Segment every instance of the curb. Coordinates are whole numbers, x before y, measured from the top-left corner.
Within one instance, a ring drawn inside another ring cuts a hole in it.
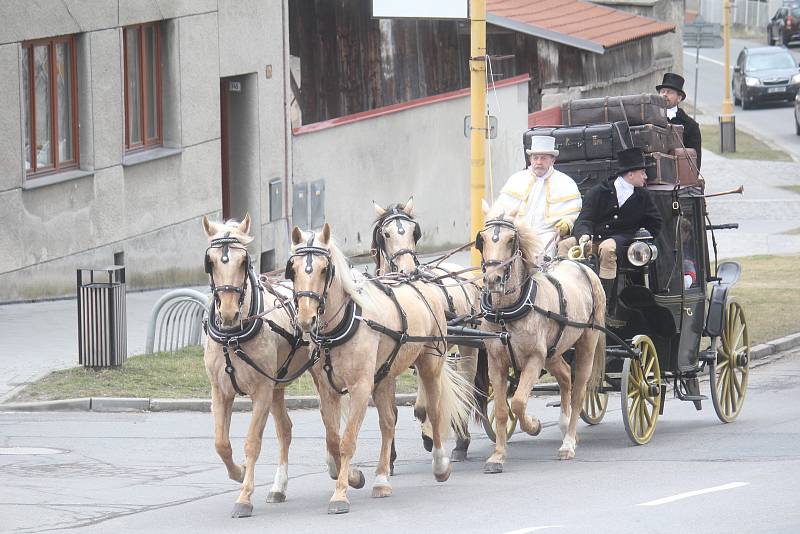
[[[43,412],[88,411],[113,413],[136,412],[211,412],[211,399],[122,398],[87,398],[0,404],[0,412]],[[752,360],[760,360],[777,353],[800,347],[800,332],[751,347],[750,356]],[[291,396],[285,398],[286,408],[290,410],[303,409],[317,409],[319,405],[319,398],[315,396]],[[237,397],[234,402],[233,412],[247,412],[252,410],[252,404],[249,398]],[[415,404],[416,394],[396,394],[396,406],[409,406]],[[370,397],[369,406],[375,406]]]
[[[111,413],[150,412],[211,412],[211,399],[171,399],[149,398],[86,398],[45,401],[0,404],[0,412],[45,412],[86,411]],[[317,409],[319,405],[319,398],[315,396],[290,396],[285,399],[286,408],[290,410],[305,409]],[[252,411],[252,403],[249,398],[237,397],[234,402],[233,412],[247,412]],[[396,406],[412,406],[416,399],[416,394],[396,394]],[[374,406],[371,398],[369,405]]]

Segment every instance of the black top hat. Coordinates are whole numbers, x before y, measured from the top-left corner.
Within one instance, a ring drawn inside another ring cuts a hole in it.
[[[630,171],[642,169],[646,168],[645,158],[641,148],[637,147],[630,148],[620,151],[617,154],[619,166],[619,175],[622,175]]]
[[[672,89],[676,91],[681,95],[682,99],[686,99],[686,95],[683,89],[684,83],[685,81],[683,77],[677,74],[668,72],[664,74],[662,84],[656,86],[656,91],[659,91],[663,88],[667,88]]]

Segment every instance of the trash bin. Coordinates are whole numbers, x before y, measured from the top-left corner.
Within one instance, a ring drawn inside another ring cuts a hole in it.
[[[127,357],[126,299],[125,272],[124,266],[113,266],[99,269],[84,268],[77,271],[78,335],[79,365],[96,368],[122,365]]]

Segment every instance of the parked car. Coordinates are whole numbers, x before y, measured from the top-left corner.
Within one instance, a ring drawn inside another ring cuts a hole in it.
[[[796,1],[784,2],[783,6],[779,8],[767,25],[767,45],[782,44],[788,46],[789,42],[795,39],[800,39],[800,2]]]
[[[741,105],[743,109],[748,109],[761,102],[774,101],[793,101],[800,87],[800,69],[791,53],[785,47],[775,46],[744,48],[740,53],[735,64],[732,82],[732,91],[735,105]]]
[[[798,94],[795,99],[794,108],[794,115],[796,130],[796,134],[800,137],[800,94]]]

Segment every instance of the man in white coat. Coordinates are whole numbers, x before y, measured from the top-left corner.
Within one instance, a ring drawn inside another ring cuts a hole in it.
[[[562,237],[570,235],[575,221],[582,208],[581,196],[574,180],[567,175],[552,168],[559,152],[555,147],[555,138],[550,136],[532,136],[531,141],[531,148],[525,151],[530,159],[530,166],[526,169],[513,174],[506,182],[497,200],[508,211],[518,209],[518,216],[524,218],[530,227],[537,232],[545,244],[550,243],[546,253],[554,257],[558,239],[554,236]]]

